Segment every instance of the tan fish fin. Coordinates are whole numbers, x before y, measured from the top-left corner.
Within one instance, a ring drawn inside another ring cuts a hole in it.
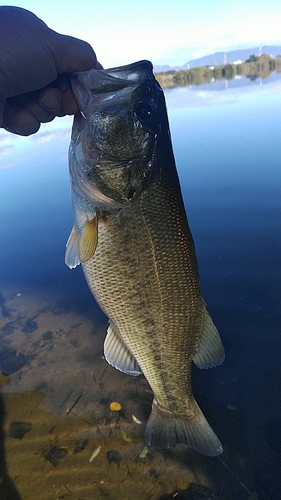
[[[85,263],[92,258],[96,249],[98,240],[98,225],[97,216],[90,220],[87,220],[83,229],[79,242],[79,256],[81,263]]]
[[[78,230],[76,224],[74,224],[67,242],[66,244],[65,263],[70,269],[77,267],[80,263],[79,254],[79,241]]]
[[[135,376],[141,375],[142,371],[139,365],[131,353],[122,340],[114,324],[111,321],[107,331],[107,334],[104,345],[104,354],[105,358],[109,364],[121,371],[127,374]]]
[[[212,320],[207,310],[205,310],[204,320],[202,327],[202,335],[199,343],[198,348],[193,358],[194,363],[200,368],[204,369],[212,367],[219,365],[224,361],[225,355],[223,346],[220,337],[219,333]]]

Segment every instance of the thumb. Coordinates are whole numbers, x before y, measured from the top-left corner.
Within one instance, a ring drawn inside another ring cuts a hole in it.
[[[52,39],[52,44],[51,48],[56,65],[58,74],[65,73],[71,73],[77,71],[86,71],[99,66],[95,53],[90,44],[82,40],[69,36],[56,33],[57,36],[56,45]]]

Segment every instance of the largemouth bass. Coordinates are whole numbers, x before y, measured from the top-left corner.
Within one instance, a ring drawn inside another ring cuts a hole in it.
[[[155,394],[151,414],[147,423],[145,438],[148,445],[166,449],[181,442],[206,455],[215,456],[222,453],[222,445],[205,418],[192,394],[191,377],[192,360],[200,369],[220,365],[224,359],[224,351],[219,334],[208,312],[201,292],[195,250],[184,207],[174,159],[163,91],[155,79],[150,61],[141,61],[127,66],[105,70],[92,70],[75,74],[72,79],[72,87],[82,113],[75,116],[69,153],[70,176],[75,223],[67,244],[66,262],[71,269],[81,262],[87,282],[96,300],[110,320],[104,346],[105,359],[112,365],[123,372],[136,376],[143,373]]]

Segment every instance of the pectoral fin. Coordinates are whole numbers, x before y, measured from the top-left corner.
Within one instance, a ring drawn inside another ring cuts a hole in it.
[[[84,263],[91,259],[95,252],[98,240],[98,225],[97,216],[90,220],[87,220],[83,229],[79,242],[79,253],[80,263]]]
[[[202,328],[202,335],[199,343],[198,348],[193,358],[194,363],[201,369],[206,368],[213,367],[221,364],[224,360],[225,355],[223,346],[220,337],[219,333],[212,320],[209,314],[206,309]]]
[[[65,263],[70,269],[77,267],[80,263],[79,254],[79,241],[78,230],[76,224],[74,224],[67,242],[66,244]]]
[[[91,219],[87,220],[82,231],[81,237],[79,238],[78,230],[76,224],[74,224],[66,245],[66,249],[65,260],[66,265],[72,269],[78,265],[87,261],[93,256],[97,246],[98,238],[98,219],[97,215]]]
[[[116,328],[111,321],[107,331],[107,334],[104,345],[104,352],[105,358],[109,364],[121,371],[127,374],[135,376],[141,375],[142,371],[139,365],[131,353],[122,340]]]

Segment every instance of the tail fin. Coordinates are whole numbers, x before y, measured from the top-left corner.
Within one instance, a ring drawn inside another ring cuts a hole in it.
[[[182,443],[199,452],[205,455],[212,456],[220,455],[223,451],[222,444],[210,426],[207,421],[195,400],[191,402],[190,415],[186,414],[174,414],[171,412],[160,408],[154,399],[152,406],[151,414],[148,420],[145,434],[145,438],[147,445],[157,448],[169,448],[177,444]]]

